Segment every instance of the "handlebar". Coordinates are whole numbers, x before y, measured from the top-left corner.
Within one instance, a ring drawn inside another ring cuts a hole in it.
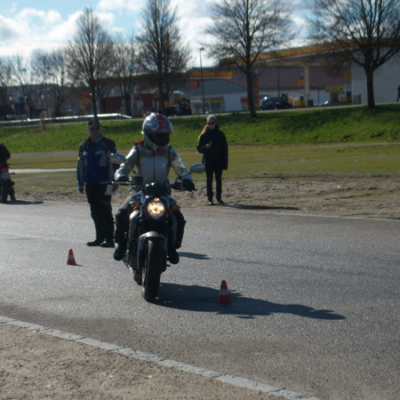
[[[128,180],[124,181],[122,181],[116,180],[111,183],[116,184],[117,184],[121,186],[129,186],[134,187],[134,186],[138,187],[138,185],[143,192],[145,188],[145,186],[143,183],[143,179],[142,177],[134,176],[130,176]],[[165,186],[166,190],[170,189],[171,188],[178,191],[184,191],[186,190],[180,178],[176,178],[175,182],[167,185]]]

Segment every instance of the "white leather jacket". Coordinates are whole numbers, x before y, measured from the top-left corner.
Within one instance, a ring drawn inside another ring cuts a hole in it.
[[[159,153],[155,153],[142,145],[135,145],[126,157],[126,162],[115,172],[114,179],[116,180],[122,176],[127,176],[136,167],[136,176],[142,176],[144,184],[155,182],[165,184],[169,183],[168,178],[170,167],[172,167],[178,176],[182,177],[182,180],[187,179],[192,180],[191,174],[185,167],[181,158],[172,145],[167,145],[163,151]]]

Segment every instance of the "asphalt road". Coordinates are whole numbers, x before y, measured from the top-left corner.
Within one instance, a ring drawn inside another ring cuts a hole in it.
[[[89,248],[84,244],[95,237],[87,203],[29,202],[20,201],[16,204],[0,204],[0,315],[6,316],[129,347],[208,369],[224,372],[324,399],[395,399],[400,390],[400,290],[399,251],[400,221],[318,217],[232,210],[220,206],[205,210],[183,209],[187,221],[184,245],[180,250],[181,262],[163,274],[158,300],[153,304],[146,303],[123,263],[112,260],[112,249]],[[217,302],[221,280],[226,280],[232,302],[224,305]],[[78,266],[67,265],[68,250],[72,248]]]

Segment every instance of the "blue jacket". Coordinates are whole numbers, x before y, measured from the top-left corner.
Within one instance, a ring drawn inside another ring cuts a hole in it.
[[[79,155],[77,171],[78,188],[82,189],[85,184],[109,184],[113,179],[114,173],[119,166],[111,163],[110,158],[111,153],[116,153],[116,147],[115,142],[102,136],[98,142],[93,142],[90,138],[81,143],[79,149]]]

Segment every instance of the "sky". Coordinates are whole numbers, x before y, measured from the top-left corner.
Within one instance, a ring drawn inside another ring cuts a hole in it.
[[[50,50],[73,41],[76,20],[85,7],[90,7],[96,12],[105,30],[111,34],[116,33],[121,33],[126,36],[139,33],[142,10],[146,4],[146,0],[36,0],[1,0],[0,7],[0,56],[12,56],[17,54],[28,56],[32,50],[39,49]],[[204,27],[211,23],[208,12],[210,4],[216,0],[171,0],[172,9],[177,7],[178,24],[183,42],[188,45],[192,51],[192,67],[200,66],[200,51],[201,45],[198,40],[205,40],[203,32]],[[310,9],[306,6],[311,0],[288,0],[292,13],[292,19],[298,38],[288,47],[295,47],[303,45],[302,35],[305,31],[305,16]],[[212,65],[213,61],[205,51],[201,52],[202,63],[204,67]]]

